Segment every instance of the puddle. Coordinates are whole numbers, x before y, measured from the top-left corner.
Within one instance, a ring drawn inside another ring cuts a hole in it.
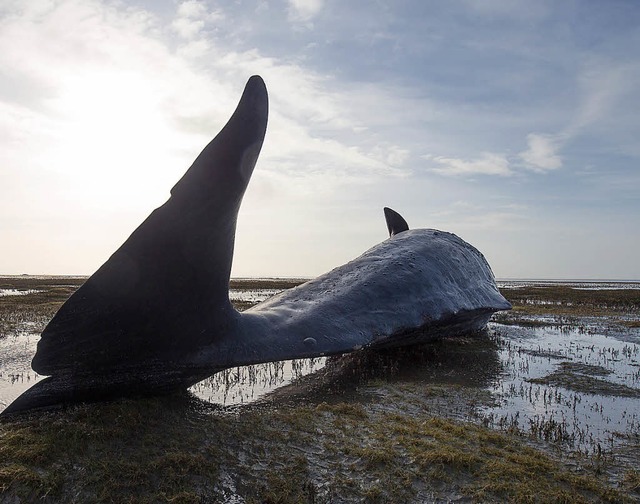
[[[0,289],[0,297],[13,296],[21,296],[43,292],[40,290],[28,289],[24,290],[14,289]]]
[[[545,440],[563,443],[578,451],[591,453],[595,450],[609,448],[623,441],[640,437],[640,337],[627,334],[623,339],[601,334],[597,327],[588,330],[545,327],[522,327],[491,324],[498,334],[498,354],[504,371],[490,388],[498,400],[497,406],[480,408],[480,414],[486,425],[521,431]]]
[[[259,400],[267,394],[296,381],[323,368],[327,362],[325,357],[318,358],[290,360],[232,368],[218,373],[190,387],[189,391],[199,398],[208,402],[225,406],[246,404]]]
[[[0,411],[4,410],[5,407],[31,386],[41,377],[30,368],[31,360],[35,352],[40,335],[32,332],[20,331],[20,332],[0,338]]]

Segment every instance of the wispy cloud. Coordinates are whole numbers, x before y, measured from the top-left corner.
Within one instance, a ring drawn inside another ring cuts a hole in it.
[[[469,8],[482,15],[491,16],[497,16],[510,18],[530,20],[531,19],[539,19],[548,13],[548,6],[543,2],[530,2],[526,0],[484,0],[479,2],[472,0],[464,0],[464,4]]]
[[[217,22],[224,19],[224,15],[220,9],[210,11],[204,2],[196,0],[188,0],[178,4],[177,14],[171,25],[175,32],[184,39],[190,40],[200,35],[207,23]]]
[[[505,155],[487,152],[483,152],[478,159],[462,159],[439,156],[436,157],[426,156],[426,158],[431,160],[437,164],[437,166],[428,168],[433,172],[443,175],[450,176],[498,175],[499,176],[508,176],[514,174]]]
[[[578,90],[580,94],[580,102],[575,115],[565,131],[566,135],[574,136],[582,130],[607,117],[624,105],[626,99],[637,94],[637,89],[634,84],[640,76],[640,64],[636,62],[622,62],[603,61],[599,58],[591,58],[586,61],[580,70],[578,77]]]
[[[307,22],[314,18],[322,10],[324,1],[322,0],[288,0],[289,8],[289,20],[296,21]]]
[[[552,136],[532,133],[527,136],[527,142],[528,148],[519,154],[520,158],[526,163],[526,167],[537,172],[544,172],[557,169],[562,167],[562,158],[556,153],[561,145],[560,141]]]
[[[601,124],[608,124],[609,129],[615,127],[616,122],[613,116],[617,113],[624,113],[624,104],[635,91],[631,83],[636,82],[640,71],[640,65],[631,63],[618,63],[591,59],[581,66],[577,79],[577,90],[578,97],[576,106],[565,125],[554,134],[531,133],[527,135],[527,149],[519,153],[519,157],[523,160],[526,168],[538,172],[546,172],[562,168],[564,164],[560,151],[569,143],[585,135],[589,135],[592,130],[601,128]]]
[[[430,217],[443,229],[449,229],[466,234],[472,233],[474,236],[487,231],[516,231],[525,228],[529,219],[527,206],[522,204],[493,202],[492,207],[484,203],[457,200],[452,202]]]

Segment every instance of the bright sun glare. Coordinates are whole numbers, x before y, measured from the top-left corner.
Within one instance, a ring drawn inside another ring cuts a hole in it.
[[[51,169],[63,176],[75,196],[86,194],[87,203],[94,205],[112,205],[115,199],[125,198],[137,207],[148,208],[158,205],[168,197],[168,191],[176,179],[176,174],[185,170],[184,159],[179,156],[180,149],[191,143],[171,129],[170,119],[163,113],[163,98],[160,87],[142,74],[95,70],[74,76],[66,82],[59,95],[51,104],[60,114],[62,126],[56,133],[56,142],[50,157]]]

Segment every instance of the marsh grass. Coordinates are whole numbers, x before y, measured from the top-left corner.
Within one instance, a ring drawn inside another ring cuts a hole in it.
[[[553,315],[565,317],[590,316],[610,316],[614,314],[640,314],[640,289],[623,289],[583,290],[561,285],[554,286],[531,286],[516,288],[502,289],[501,293],[514,305],[514,314],[525,315]]]
[[[304,283],[306,279],[269,278],[258,279],[248,278],[232,278],[229,285],[230,289],[238,289],[249,290],[253,289],[257,290],[262,289],[269,289],[284,290],[292,288]]]
[[[632,502],[625,495],[594,475],[576,474],[542,452],[529,447],[516,437],[473,425],[431,415],[388,396],[392,404],[368,405],[344,402],[244,408],[240,414],[199,408],[199,403],[181,396],[75,407],[67,410],[0,423],[0,499],[17,497],[24,502],[217,502],[234,492],[248,502],[294,503],[317,502],[419,502],[437,495],[464,495],[475,501],[506,500],[513,502]],[[637,474],[628,473],[628,488],[637,488]]]
[[[7,289],[29,293],[22,295],[16,295],[0,296],[0,338],[24,330],[35,332],[41,332],[46,324],[68,297],[84,282],[84,278],[72,278],[45,277],[41,278],[25,277],[0,277],[0,289]]]
[[[587,317],[596,317],[623,328],[631,329],[640,328],[640,289],[619,289],[585,290],[562,285],[538,286],[533,285],[517,288],[505,288],[500,291],[513,304],[513,310],[494,313],[493,320],[500,324],[534,328],[547,327],[568,331],[576,329],[581,332],[588,332],[593,329],[583,320]]]
[[[104,502],[123,501],[158,502],[169,496],[188,503],[187,494],[194,494],[193,502],[197,502],[193,489],[195,480],[216,477],[217,459],[197,444],[201,436],[193,422],[185,421],[184,411],[161,400],[117,401],[107,405],[76,407],[63,412],[36,415],[0,425],[0,489],[23,498],[28,502],[37,499],[67,502],[73,494],[77,502],[91,501]],[[71,488],[75,489],[72,495],[66,492]]]
[[[636,492],[640,492],[640,471],[633,469],[626,471],[624,476],[623,483],[624,487],[628,490]]]

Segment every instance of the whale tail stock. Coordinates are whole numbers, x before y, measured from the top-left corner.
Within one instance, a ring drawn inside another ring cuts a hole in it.
[[[264,140],[268,114],[268,98],[265,84],[259,76],[252,76],[247,83],[237,108],[223,129],[206,147],[171,191],[171,197],[139,226],[116,252],[64,304],[43,331],[32,366],[38,374],[51,375],[61,372],[81,375],[116,369],[140,369],[171,358],[180,359],[179,350],[188,346],[194,348],[233,323],[236,314],[228,300],[228,287],[233,255],[237,214]]]

